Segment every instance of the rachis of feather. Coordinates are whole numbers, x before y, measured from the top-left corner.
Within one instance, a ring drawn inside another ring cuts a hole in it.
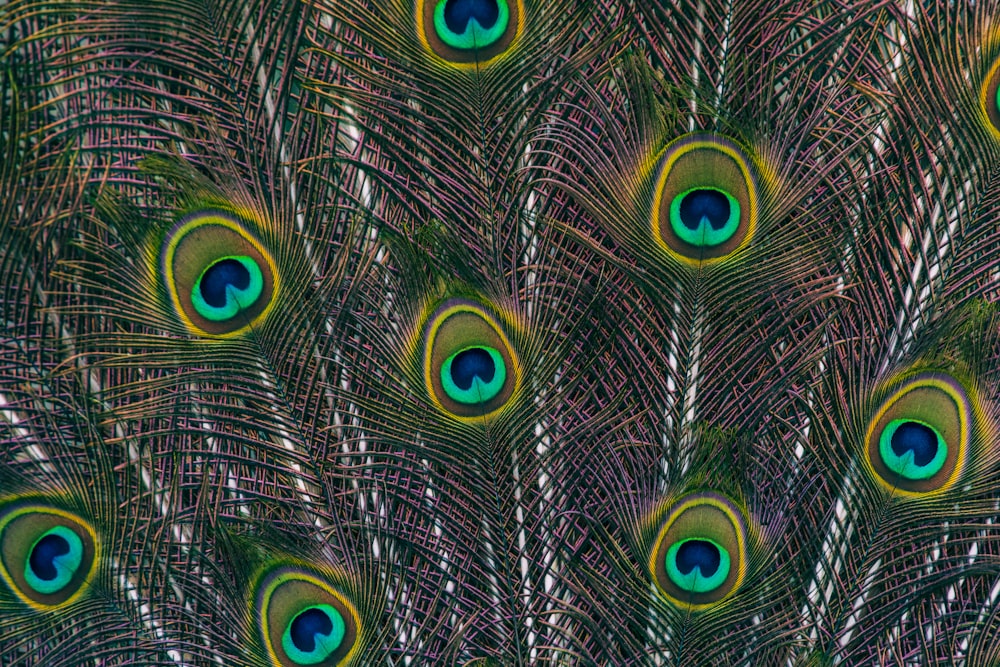
[[[697,611],[709,609],[730,596],[738,590],[745,576],[747,565],[747,540],[746,525],[740,511],[730,499],[715,493],[705,492],[692,494],[680,498],[668,508],[652,548],[648,565],[654,582],[661,593],[675,605]]]
[[[360,617],[354,605],[340,592],[316,573],[299,565],[289,563],[271,564],[258,574],[255,585],[255,608],[258,618],[260,637],[267,654],[275,667],[293,667],[305,665],[316,665],[327,667],[350,664],[360,650]]]
[[[949,489],[961,477],[969,455],[971,431],[974,425],[974,408],[969,392],[955,377],[939,372],[921,372],[895,379],[894,385],[872,417],[865,436],[865,457],[876,479],[891,492],[906,496],[918,496]]]
[[[0,507],[0,573],[11,591],[26,604],[35,609],[46,610],[71,604],[83,594],[92,578],[100,555],[97,533],[87,521],[70,512],[31,500],[14,500],[5,502]]]
[[[680,137],[667,146],[659,160],[660,164],[656,182],[652,222],[653,237],[669,255],[689,265],[699,265],[719,261],[731,255],[751,242],[757,226],[759,199],[757,184],[750,161],[743,150],[729,139],[716,135],[693,134]]]
[[[224,210],[207,209],[184,215],[167,235],[162,252],[162,269],[165,283],[177,315],[193,334],[205,336],[226,337],[243,333],[267,316],[274,304],[279,285],[278,272],[273,259],[261,243],[250,234],[244,220]]]
[[[428,318],[423,332],[423,372],[425,387],[433,403],[446,413],[463,420],[478,420],[491,418],[515,400],[520,381],[521,371],[519,360],[509,341],[502,324],[488,309],[470,300],[462,299],[450,299],[439,305]]]
[[[476,68],[487,66],[513,48],[523,28],[525,9],[522,0],[416,0],[416,22],[420,41],[433,55],[454,66],[464,68]]]

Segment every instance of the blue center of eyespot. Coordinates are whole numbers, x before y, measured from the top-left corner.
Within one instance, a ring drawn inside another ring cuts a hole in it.
[[[681,200],[679,213],[681,221],[689,230],[696,231],[707,221],[712,230],[718,231],[724,228],[729,221],[731,214],[731,209],[728,197],[720,191],[712,189],[695,189],[686,193]]]
[[[311,608],[295,616],[291,624],[291,637],[297,648],[305,652],[315,651],[317,635],[326,636],[331,633],[333,625],[328,615],[318,608]]]
[[[739,230],[741,219],[741,209],[739,201],[724,190],[707,186],[690,189],[673,197],[669,207],[669,215],[670,225],[673,232],[681,241],[696,247],[708,248],[729,242]]]
[[[32,546],[25,564],[25,580],[29,586],[37,592],[46,595],[60,592],[74,579],[84,560],[84,544],[77,534],[65,526],[54,526],[40,536]]]
[[[264,276],[256,260],[249,256],[240,255],[219,258],[205,269],[198,279],[191,292],[191,300],[197,314],[213,322],[223,322],[235,317],[244,309],[249,308],[258,301],[265,289]]]
[[[667,551],[665,565],[666,572],[673,584],[682,590],[698,594],[713,592],[725,583],[730,574],[732,563],[728,552],[711,539],[689,538],[673,543]]]
[[[695,568],[699,568],[702,576],[711,577],[719,568],[721,561],[719,549],[711,541],[691,539],[682,543],[676,552],[676,561],[677,569],[684,575],[690,574]]]
[[[480,347],[474,347],[460,352],[453,357],[451,365],[451,374],[454,385],[463,390],[470,390],[477,377],[485,384],[489,384],[495,375],[496,367],[493,358],[488,351]]]
[[[226,306],[227,300],[227,291],[231,288],[241,291],[249,287],[251,280],[250,272],[242,263],[232,258],[226,258],[215,263],[205,271],[201,278],[199,287],[202,296],[206,303],[215,308],[222,308]]]
[[[491,47],[503,39],[512,19],[511,9],[506,0],[438,0],[434,10],[434,28],[438,38],[449,48],[461,51],[474,51]]]
[[[508,370],[503,356],[495,348],[484,346],[471,346],[454,353],[445,360],[440,369],[440,377],[442,388],[449,399],[464,405],[477,405],[493,400],[503,391],[508,379]]]
[[[32,571],[39,579],[47,581],[55,580],[59,575],[58,563],[59,557],[71,553],[70,545],[65,538],[57,534],[48,534],[38,541],[32,550],[29,559],[29,563]]]
[[[444,20],[449,30],[456,34],[463,34],[470,22],[474,20],[484,29],[488,29],[494,26],[499,16],[499,8],[496,0],[447,0],[444,9]]]
[[[322,663],[335,653],[342,643],[346,633],[346,626],[342,616],[336,608],[327,604],[319,604],[307,608],[295,616],[288,625],[282,639],[282,647],[291,660],[300,665],[312,665]]]
[[[891,446],[894,453],[901,457],[908,452],[913,452],[913,462],[919,466],[926,466],[938,455],[938,440],[937,435],[931,428],[924,424],[912,421],[906,421],[896,428],[891,437]]]
[[[879,437],[879,455],[887,469],[904,478],[914,481],[931,479],[944,468],[948,455],[948,445],[943,436],[929,424],[913,419],[896,419],[886,425]]]

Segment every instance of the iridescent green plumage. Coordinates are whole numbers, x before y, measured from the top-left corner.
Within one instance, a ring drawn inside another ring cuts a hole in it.
[[[196,335],[235,335],[254,326],[272,310],[274,300],[280,299],[278,269],[265,248],[245,230],[246,222],[227,212],[208,209],[195,211],[181,219],[162,241],[160,279],[164,290],[169,294],[176,316]]]
[[[483,419],[515,400],[521,374],[520,363],[501,325],[489,311],[473,301],[459,299],[442,302],[429,316],[419,343],[422,347],[424,381],[430,400],[444,411],[459,417],[471,417]]]
[[[453,65],[466,65],[483,66],[518,46],[514,43],[523,28],[525,9],[522,0],[418,0],[416,18],[421,40],[435,56]]]
[[[297,665],[350,665],[361,648],[361,621],[357,611],[346,598],[314,573],[295,565],[276,566],[272,564],[258,576],[254,584],[252,608],[259,621],[260,641],[275,667],[291,667]]]
[[[652,550],[650,566],[657,587],[673,603],[696,610],[709,609],[737,590],[745,577],[748,551],[745,521],[730,500],[714,494],[693,494],[680,499],[669,509]]]
[[[749,160],[739,147],[722,137],[690,135],[675,140],[665,149],[660,161],[653,211],[653,233],[670,258],[689,264],[698,265],[730,257],[753,239],[760,208],[758,187]]]
[[[72,604],[87,588],[101,559],[98,539],[94,528],[80,517],[50,505],[10,498],[2,504],[0,519],[0,573],[8,587],[23,603],[34,609],[45,610]]]

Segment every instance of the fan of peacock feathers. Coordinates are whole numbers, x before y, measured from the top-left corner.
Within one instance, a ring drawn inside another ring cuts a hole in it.
[[[0,5],[0,658],[3,666],[662,665],[1000,665],[1000,1],[812,0],[8,0]]]

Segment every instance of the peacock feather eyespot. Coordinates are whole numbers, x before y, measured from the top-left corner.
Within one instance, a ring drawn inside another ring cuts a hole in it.
[[[913,496],[942,491],[953,486],[960,476],[968,456],[973,410],[968,392],[956,378],[940,372],[923,372],[905,377],[890,391],[869,422],[865,439],[865,458],[874,477],[891,492],[907,496]]]
[[[357,611],[345,596],[321,578],[307,570],[293,565],[282,565],[267,572],[261,577],[257,586],[256,608],[259,612],[259,627],[262,641],[273,665],[280,667],[311,665],[326,667],[349,664],[358,651],[358,639],[361,622]]]
[[[265,248],[248,230],[245,222],[230,212],[219,210],[202,210],[183,217],[168,234],[162,249],[162,268],[166,286],[177,315],[191,332],[200,336],[223,337],[238,335],[262,320],[272,308],[278,283],[277,269],[273,260]]]
[[[445,412],[460,418],[483,418],[491,416],[511,402],[518,387],[520,370],[518,360],[498,319],[484,307],[472,301],[455,298],[444,303],[428,318],[424,333],[423,369],[426,388],[432,401]]]
[[[757,226],[758,212],[758,189],[749,158],[737,144],[717,135],[689,134],[672,141],[660,156],[652,218],[652,232],[655,240],[669,255],[685,263],[694,265],[723,260],[750,242]]]
[[[746,571],[746,528],[742,515],[733,502],[721,495],[706,492],[684,496],[670,508],[655,540],[649,562],[650,573],[659,591],[669,600],[676,605],[698,611],[707,609],[727,598],[740,587]]]
[[[418,0],[416,18],[421,41],[432,53],[451,64],[458,66],[483,65],[503,54],[511,48],[520,31],[524,13],[523,0]]]
[[[996,139],[1000,141],[1000,58],[998,58],[990,68],[981,91],[981,103],[989,128]]]
[[[88,522],[69,512],[43,504],[13,502],[0,513],[0,574],[17,597],[33,608],[43,610],[67,605],[78,598],[92,579],[98,554],[98,542],[95,530]]]

